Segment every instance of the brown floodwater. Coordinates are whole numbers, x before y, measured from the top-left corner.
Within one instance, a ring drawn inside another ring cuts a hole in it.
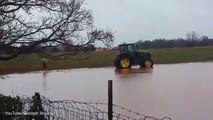
[[[105,68],[83,69],[57,70],[51,71],[43,71],[20,74],[14,74],[8,75],[3,79],[0,80],[0,93],[7,95],[15,93],[20,93],[31,96],[35,92],[39,92],[43,95],[53,100],[61,100],[68,99],[89,102],[107,102],[107,80],[113,80],[114,98],[114,103],[129,109],[142,113],[142,114],[154,116],[160,118],[166,116],[170,117],[174,120],[212,120],[213,118],[213,62],[208,62],[204,63],[191,63],[179,64],[155,65],[153,69],[139,69],[137,66],[129,70],[116,70],[112,67]]]

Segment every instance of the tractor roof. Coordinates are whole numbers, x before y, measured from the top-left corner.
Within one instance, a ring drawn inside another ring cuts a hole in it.
[[[136,45],[134,43],[131,43],[127,44],[121,44],[117,46],[125,46],[132,45]]]

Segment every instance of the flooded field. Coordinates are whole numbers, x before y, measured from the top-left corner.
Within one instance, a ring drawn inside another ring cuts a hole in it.
[[[39,92],[43,95],[53,100],[61,100],[68,99],[89,102],[107,102],[107,80],[113,80],[114,88],[114,103],[129,109],[142,113],[142,114],[155,116],[159,118],[166,116],[170,117],[174,120],[213,120],[213,113],[213,64],[211,61],[206,63],[193,63],[179,64],[159,65],[155,65],[153,69],[140,70],[137,66],[129,70],[116,70],[112,67],[106,68],[82,69],[77,69],[53,71],[43,71],[21,74],[12,74],[5,77],[5,79],[0,79],[0,92],[6,95],[10,95],[14,92],[20,93],[31,96],[36,92]]]

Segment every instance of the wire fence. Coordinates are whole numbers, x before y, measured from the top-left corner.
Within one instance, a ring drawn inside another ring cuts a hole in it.
[[[20,118],[16,120],[21,120],[21,118],[28,120],[34,119],[35,120],[106,120],[108,119],[108,115],[107,108],[108,110],[108,105],[109,104],[105,103],[81,102],[72,100],[68,100],[52,101],[44,96],[40,96],[40,94],[39,93],[35,93],[34,97],[30,97],[23,95],[18,95],[20,98],[22,108],[20,112],[22,113],[18,114],[13,114],[13,118]],[[172,120],[171,118],[167,117],[161,118],[161,119],[151,116],[147,116],[133,111],[117,105],[113,104],[113,120]]]

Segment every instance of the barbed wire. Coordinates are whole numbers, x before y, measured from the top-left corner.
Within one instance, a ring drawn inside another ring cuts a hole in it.
[[[172,120],[172,119],[168,117],[164,117],[161,119],[157,118],[153,116],[147,116],[142,114],[138,112],[136,112],[132,110],[128,109],[124,107],[118,106],[120,105],[113,104],[113,109],[115,110],[116,108],[116,111],[123,112],[120,110],[122,110],[128,113],[133,114],[133,116],[135,116],[139,117],[138,119],[130,117],[130,116],[120,114],[120,113],[114,111],[113,113],[114,115],[112,116],[117,117],[119,117],[117,116],[122,117],[123,117],[127,118],[131,120]],[[106,103],[102,103],[98,102],[100,103],[92,102],[87,102],[87,104],[98,105],[108,106],[108,104]]]
[[[81,102],[73,100],[63,100],[53,101],[43,96],[39,96],[41,100],[41,104],[43,111],[41,111],[43,116],[48,120],[107,120],[108,118],[108,114],[107,109],[108,111],[108,104],[106,103],[92,102]],[[113,104],[113,120],[172,120],[172,119],[168,117],[164,117],[161,119],[157,118],[153,116],[147,116],[142,114],[138,112],[133,111],[124,107],[118,106],[120,105]],[[16,95],[21,98],[22,105],[23,107],[22,112],[29,112],[32,107],[35,103],[33,103],[33,97],[29,97],[25,95],[21,94]]]

